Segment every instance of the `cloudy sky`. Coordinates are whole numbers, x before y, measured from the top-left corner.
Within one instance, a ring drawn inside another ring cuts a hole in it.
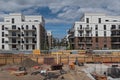
[[[65,36],[66,35],[66,31],[72,26],[74,22],[79,20],[81,16],[85,12],[103,12],[109,15],[120,15],[120,0],[0,0],[0,20],[5,16],[10,13],[17,12],[15,13],[21,12],[26,15],[41,15],[45,18],[46,24],[46,26],[45,26],[47,30],[51,30],[55,38],[56,37],[61,38]]]

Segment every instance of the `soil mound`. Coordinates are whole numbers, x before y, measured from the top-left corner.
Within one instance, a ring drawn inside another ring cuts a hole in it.
[[[35,66],[36,65],[40,65],[38,63],[29,58],[27,58],[21,62],[20,65],[26,67],[30,68],[31,67]]]

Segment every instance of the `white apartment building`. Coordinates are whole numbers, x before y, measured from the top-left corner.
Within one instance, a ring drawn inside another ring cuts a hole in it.
[[[120,16],[110,16],[103,13],[86,13],[81,17],[80,21],[76,21],[73,26],[68,32],[70,36],[69,35],[69,40],[71,45],[71,49],[120,49]]]
[[[0,22],[0,49],[3,50],[29,50],[40,49],[44,49],[45,37],[47,36],[45,36],[46,34],[44,26],[45,21],[44,21],[43,17],[38,15],[34,15],[26,16],[20,13],[12,13],[8,15],[9,16],[4,17],[4,21],[2,22]]]

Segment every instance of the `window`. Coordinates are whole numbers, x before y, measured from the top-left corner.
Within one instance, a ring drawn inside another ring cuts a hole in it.
[[[16,45],[12,45],[12,48],[16,48]]]
[[[38,22],[38,20],[34,20],[34,22]]]
[[[4,38],[2,38],[2,43],[4,43]]]
[[[28,39],[26,39],[26,43],[28,43]]]
[[[98,38],[96,38],[96,44],[98,42]]]
[[[104,25],[104,30],[106,30],[106,25]]]
[[[101,23],[101,18],[98,18],[98,23]]]
[[[82,25],[80,25],[80,29],[82,29]]]
[[[32,36],[35,36],[35,32],[32,32]]]
[[[16,25],[12,25],[12,29],[16,29]]]
[[[110,20],[105,20],[107,22]]]
[[[14,18],[12,18],[12,23],[14,23]]]
[[[107,48],[107,45],[105,43],[104,48]]]
[[[28,25],[26,25],[26,29],[28,29]]]
[[[30,33],[26,32],[26,36],[29,36],[29,34]]]
[[[12,36],[16,36],[16,32],[13,31],[12,34]]]
[[[4,45],[2,45],[2,49],[4,49]]]
[[[118,29],[120,29],[120,25],[119,24]]]
[[[35,29],[35,27],[36,26],[32,25],[32,29]]]
[[[4,25],[2,25],[2,30],[4,30]]]
[[[29,48],[29,45],[26,45],[26,50],[30,49]]]
[[[85,25],[88,27],[89,27],[89,25]]]
[[[4,37],[4,32],[2,32],[2,37]]]
[[[98,30],[98,25],[95,25],[95,30]]]
[[[112,25],[112,28],[110,29],[116,29],[116,25]]]
[[[12,38],[12,43],[16,43],[16,39],[14,38]]]
[[[89,23],[89,18],[86,18],[86,23]]]
[[[96,36],[98,36],[98,31],[96,31]]]
[[[32,49],[35,49],[35,45],[32,45]]]
[[[104,37],[106,37],[106,31],[104,31]]]

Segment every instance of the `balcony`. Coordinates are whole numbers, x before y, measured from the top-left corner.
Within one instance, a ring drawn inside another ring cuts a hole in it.
[[[119,44],[120,46],[120,42],[111,42],[111,44]]]
[[[83,42],[78,42],[78,44],[85,44],[85,42],[81,41]]]
[[[26,32],[36,31],[36,28],[31,28],[33,29],[22,29]]]
[[[35,36],[33,35],[24,35],[24,38],[35,38]]]
[[[26,42],[23,44],[28,45],[32,45],[37,43],[34,42]]]
[[[120,37],[120,34],[111,34],[111,37]]]
[[[120,31],[120,28],[111,28],[111,31]]]
[[[92,41],[87,41],[84,43],[88,44],[92,44]]]
[[[15,29],[9,28],[8,27],[8,31],[20,31],[20,28],[19,27]]]
[[[85,37],[92,37],[92,34],[85,34]]]
[[[92,29],[92,27],[86,27],[85,30],[87,31],[91,31]]]
[[[77,29],[79,32],[83,32],[85,30],[83,28],[79,28]]]
[[[78,37],[84,37],[84,35],[80,34],[82,35],[78,35]]]
[[[17,43],[8,42],[9,45],[18,45],[20,43],[16,42]]]
[[[69,38],[74,38],[74,36],[72,35],[70,35]]]
[[[16,35],[17,36],[9,35],[8,34],[8,38],[20,38],[20,36]]]

